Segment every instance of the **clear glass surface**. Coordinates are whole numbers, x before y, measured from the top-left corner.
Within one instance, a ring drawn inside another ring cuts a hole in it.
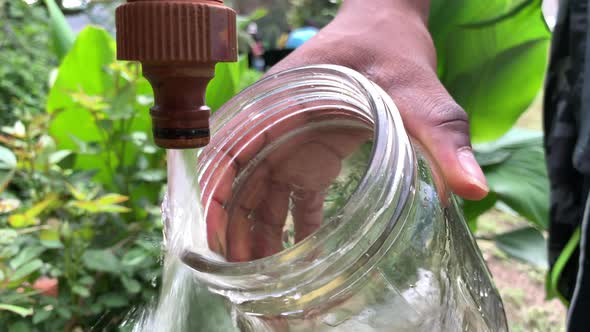
[[[449,193],[427,157],[407,135],[395,104],[380,88],[356,72],[342,67],[324,65],[295,69],[269,77],[244,91],[215,114],[212,120],[212,142],[199,156],[195,181],[201,188],[207,233],[207,248],[197,247],[184,251],[182,261],[192,268],[196,282],[208,289],[199,293],[199,301],[208,296],[225,304],[214,307],[232,319],[236,330],[251,331],[508,331],[502,303],[486,266],[453,196]],[[185,162],[181,158],[170,162]]]

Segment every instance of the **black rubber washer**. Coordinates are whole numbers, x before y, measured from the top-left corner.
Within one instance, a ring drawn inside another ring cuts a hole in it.
[[[210,130],[207,128],[180,128],[176,129],[164,128],[153,128],[153,133],[154,137],[162,139],[183,139],[204,138],[210,136]]]

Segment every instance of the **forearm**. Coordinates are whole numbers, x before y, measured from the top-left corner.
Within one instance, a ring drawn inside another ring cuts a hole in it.
[[[393,11],[399,14],[406,15],[416,15],[422,19],[426,23],[428,19],[430,7],[430,0],[343,0],[342,11],[345,12],[355,13],[372,12]]]

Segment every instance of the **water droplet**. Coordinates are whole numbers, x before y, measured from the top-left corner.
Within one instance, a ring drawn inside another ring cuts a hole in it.
[[[150,282],[151,286],[155,288],[157,285],[157,276],[154,276],[151,280]]]

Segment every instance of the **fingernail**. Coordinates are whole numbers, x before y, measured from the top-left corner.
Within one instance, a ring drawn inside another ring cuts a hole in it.
[[[479,165],[474,156],[471,147],[465,147],[457,150],[457,155],[460,163],[463,169],[470,177],[472,183],[478,187],[486,192],[489,192],[489,188],[487,184],[487,181]]]

